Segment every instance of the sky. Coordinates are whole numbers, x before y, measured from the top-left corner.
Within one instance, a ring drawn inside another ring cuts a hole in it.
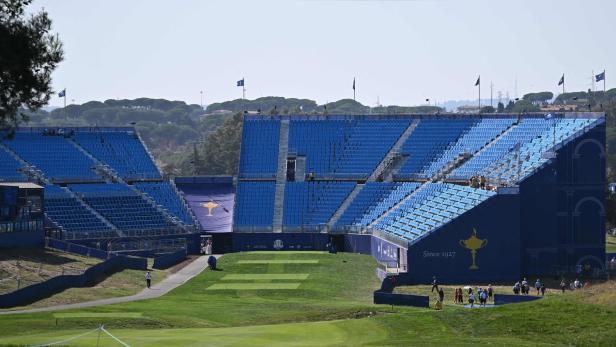
[[[476,99],[478,92],[475,81],[481,74],[483,98],[489,97],[492,82],[495,99],[498,91],[513,97],[536,91],[562,92],[556,84],[564,72],[567,92],[592,88],[591,74],[606,70],[607,88],[616,87],[616,48],[614,44],[616,1],[610,0],[327,0],[203,0],[197,1],[119,0],[34,0],[28,11],[46,9],[53,21],[53,29],[64,44],[65,58],[53,75],[54,91],[67,89],[67,103],[83,103],[91,100],[130,99],[139,97],[162,98],[200,104],[203,90],[204,104],[241,98],[242,90],[235,82],[245,77],[246,97],[279,96],[314,99],[320,104],[353,97],[352,82],[356,78],[356,99],[366,105],[416,105],[447,100]],[[55,95],[49,105],[62,105],[63,100]]]

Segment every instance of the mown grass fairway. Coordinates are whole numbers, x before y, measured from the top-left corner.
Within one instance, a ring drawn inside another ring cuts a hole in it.
[[[301,283],[216,283],[206,289],[209,290],[291,290],[298,289]]]
[[[220,271],[207,271],[167,295],[157,299],[60,313],[68,314],[55,325],[55,313],[0,316],[0,344],[36,344],[57,341],[86,332],[103,323],[110,332],[132,346],[356,346],[361,345],[384,346],[475,346],[484,344],[502,346],[559,346],[563,345],[594,346],[613,346],[616,339],[616,284],[612,282],[563,295],[549,293],[546,298],[537,302],[504,306],[488,309],[467,310],[450,304],[442,311],[372,305],[372,291],[380,285],[375,275],[376,264],[371,257],[352,254],[278,253],[229,253],[219,260]],[[267,285],[299,283],[299,287],[293,290],[271,289],[237,289],[207,290],[212,285],[228,284]],[[318,264],[286,263],[239,263],[245,260],[275,260],[318,260]],[[96,335],[91,334],[66,344],[72,346],[96,346]],[[103,336],[99,346],[118,346],[111,338]],[[287,274],[309,274],[304,280],[284,278]],[[417,286],[408,290],[416,293],[429,291],[429,286]],[[254,275],[268,275],[260,279]]]

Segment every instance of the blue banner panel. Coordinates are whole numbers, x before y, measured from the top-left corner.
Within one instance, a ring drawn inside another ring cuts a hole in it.
[[[197,218],[203,230],[209,232],[215,233],[232,232],[234,201],[235,193],[232,181],[226,180],[196,180],[185,179],[175,181],[177,188],[183,193],[184,197],[194,214]]]
[[[233,251],[251,251],[274,250],[296,251],[301,250],[316,250],[323,251],[327,250],[327,245],[330,241],[330,235],[319,233],[236,233],[233,233]]]
[[[428,235],[409,247],[408,254],[408,262],[409,272],[407,282],[422,283],[430,283],[435,275],[440,283],[454,283],[458,284],[477,283],[487,283],[495,281],[508,281],[519,279],[521,272],[520,250],[519,201],[519,195],[497,195],[487,200],[481,204]]]

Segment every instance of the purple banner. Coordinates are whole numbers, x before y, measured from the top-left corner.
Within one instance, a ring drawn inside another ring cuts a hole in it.
[[[232,182],[219,182],[215,183],[209,182],[183,182],[176,180],[176,186],[184,195],[184,197],[194,214],[197,218],[203,230],[215,233],[231,232],[232,228],[234,201],[235,192]]]

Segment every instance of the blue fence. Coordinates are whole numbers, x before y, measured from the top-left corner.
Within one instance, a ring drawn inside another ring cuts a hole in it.
[[[182,249],[172,253],[168,253],[158,256],[154,259],[153,268],[158,269],[163,269],[168,268],[179,263],[183,261],[187,258],[187,253],[185,249]]]
[[[99,259],[105,260],[114,256],[114,254],[106,251],[93,248],[60,240],[51,238],[46,238],[45,242],[47,247],[66,252],[78,254],[83,256],[92,257]]]
[[[55,294],[70,288],[90,286],[94,284],[101,278],[125,269],[146,270],[147,266],[147,259],[134,257],[116,256],[102,262],[87,269],[83,274],[77,275],[63,275],[52,278],[44,282],[34,284],[4,295],[0,295],[0,308],[7,308],[27,305]]]
[[[405,294],[398,294],[375,291],[374,294],[374,304],[381,304],[394,305],[407,306],[422,307],[429,308],[429,296],[424,296]]]
[[[515,303],[520,303],[532,301],[542,298],[540,296],[524,295],[513,295],[499,294],[495,294],[494,297],[494,303],[495,305],[499,305]]]

